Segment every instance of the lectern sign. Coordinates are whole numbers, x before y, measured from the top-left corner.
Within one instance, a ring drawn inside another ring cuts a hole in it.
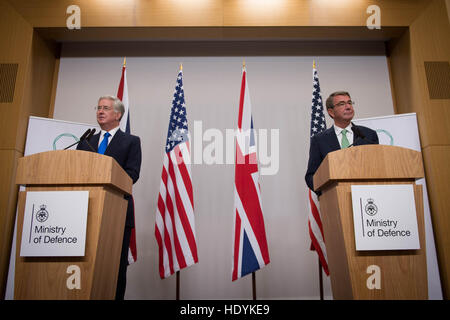
[[[413,188],[413,185],[351,185],[353,212],[353,216],[356,246],[356,250],[409,250],[420,249],[417,220]]]
[[[26,196],[24,222],[23,224],[20,256],[28,257],[84,256],[85,252],[86,226],[87,218],[89,191],[50,191],[34,192],[28,191]]]

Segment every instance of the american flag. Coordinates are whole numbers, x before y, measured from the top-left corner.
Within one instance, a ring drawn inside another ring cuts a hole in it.
[[[312,242],[310,249],[316,251],[323,269],[328,276],[329,274],[325,245],[322,225],[319,209],[319,203],[317,195],[308,188],[309,209],[308,216],[308,224],[310,237]],[[313,66],[313,87],[312,102],[310,134],[311,139],[315,135],[316,135],[322,132],[326,129],[326,125],[319,81],[317,70],[314,61]]]
[[[161,181],[156,213],[155,234],[159,249],[159,272],[161,278],[167,278],[175,272],[198,262],[195,228],[193,193],[190,166],[190,150],[188,126],[182,76],[182,69],[180,69],[173,97],[164,157]]]
[[[254,137],[250,98],[246,78],[246,71],[244,66],[243,70],[239,108],[238,127],[236,138],[235,193],[235,199],[234,242],[232,269],[232,280],[234,281],[265,266],[270,262],[262,210],[258,168],[257,162],[255,141]]]
[[[117,94],[117,97],[122,101],[124,105],[125,111],[124,115],[122,117],[120,124],[120,129],[127,133],[131,132],[130,128],[129,105],[128,92],[126,72],[126,59],[125,57],[122,69],[122,73]],[[133,227],[131,231],[130,243],[128,253],[128,264],[131,264],[137,261],[137,255],[136,236],[135,227]],[[135,220],[134,203],[134,199],[135,198],[131,197],[133,208],[133,220]]]

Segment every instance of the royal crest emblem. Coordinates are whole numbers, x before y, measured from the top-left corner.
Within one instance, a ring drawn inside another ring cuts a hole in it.
[[[49,215],[48,211],[46,209],[46,204],[45,206],[44,204],[40,206],[40,210],[36,212],[36,220],[42,223],[46,221],[48,219]]]
[[[367,204],[365,206],[365,211],[367,215],[373,216],[378,212],[378,208],[377,207],[374,203],[374,199],[369,198],[368,200],[367,198]]]

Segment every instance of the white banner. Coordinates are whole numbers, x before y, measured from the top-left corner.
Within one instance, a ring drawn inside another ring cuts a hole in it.
[[[420,249],[414,194],[412,185],[352,185],[351,190],[356,249],[357,251],[372,250],[415,250]]]
[[[85,256],[85,246],[89,191],[37,191],[35,192],[27,192],[26,197],[20,256],[25,257],[45,257],[68,256]]]

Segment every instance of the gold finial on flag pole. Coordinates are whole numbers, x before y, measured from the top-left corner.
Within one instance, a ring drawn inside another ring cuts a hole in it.
[[[126,67],[126,57],[124,57],[123,66]]]
[[[245,68],[245,58],[243,58],[243,68]]]
[[[182,63],[180,63],[180,71],[184,70],[183,69]]]
[[[314,59],[313,62],[313,68],[316,69],[316,64]]]

